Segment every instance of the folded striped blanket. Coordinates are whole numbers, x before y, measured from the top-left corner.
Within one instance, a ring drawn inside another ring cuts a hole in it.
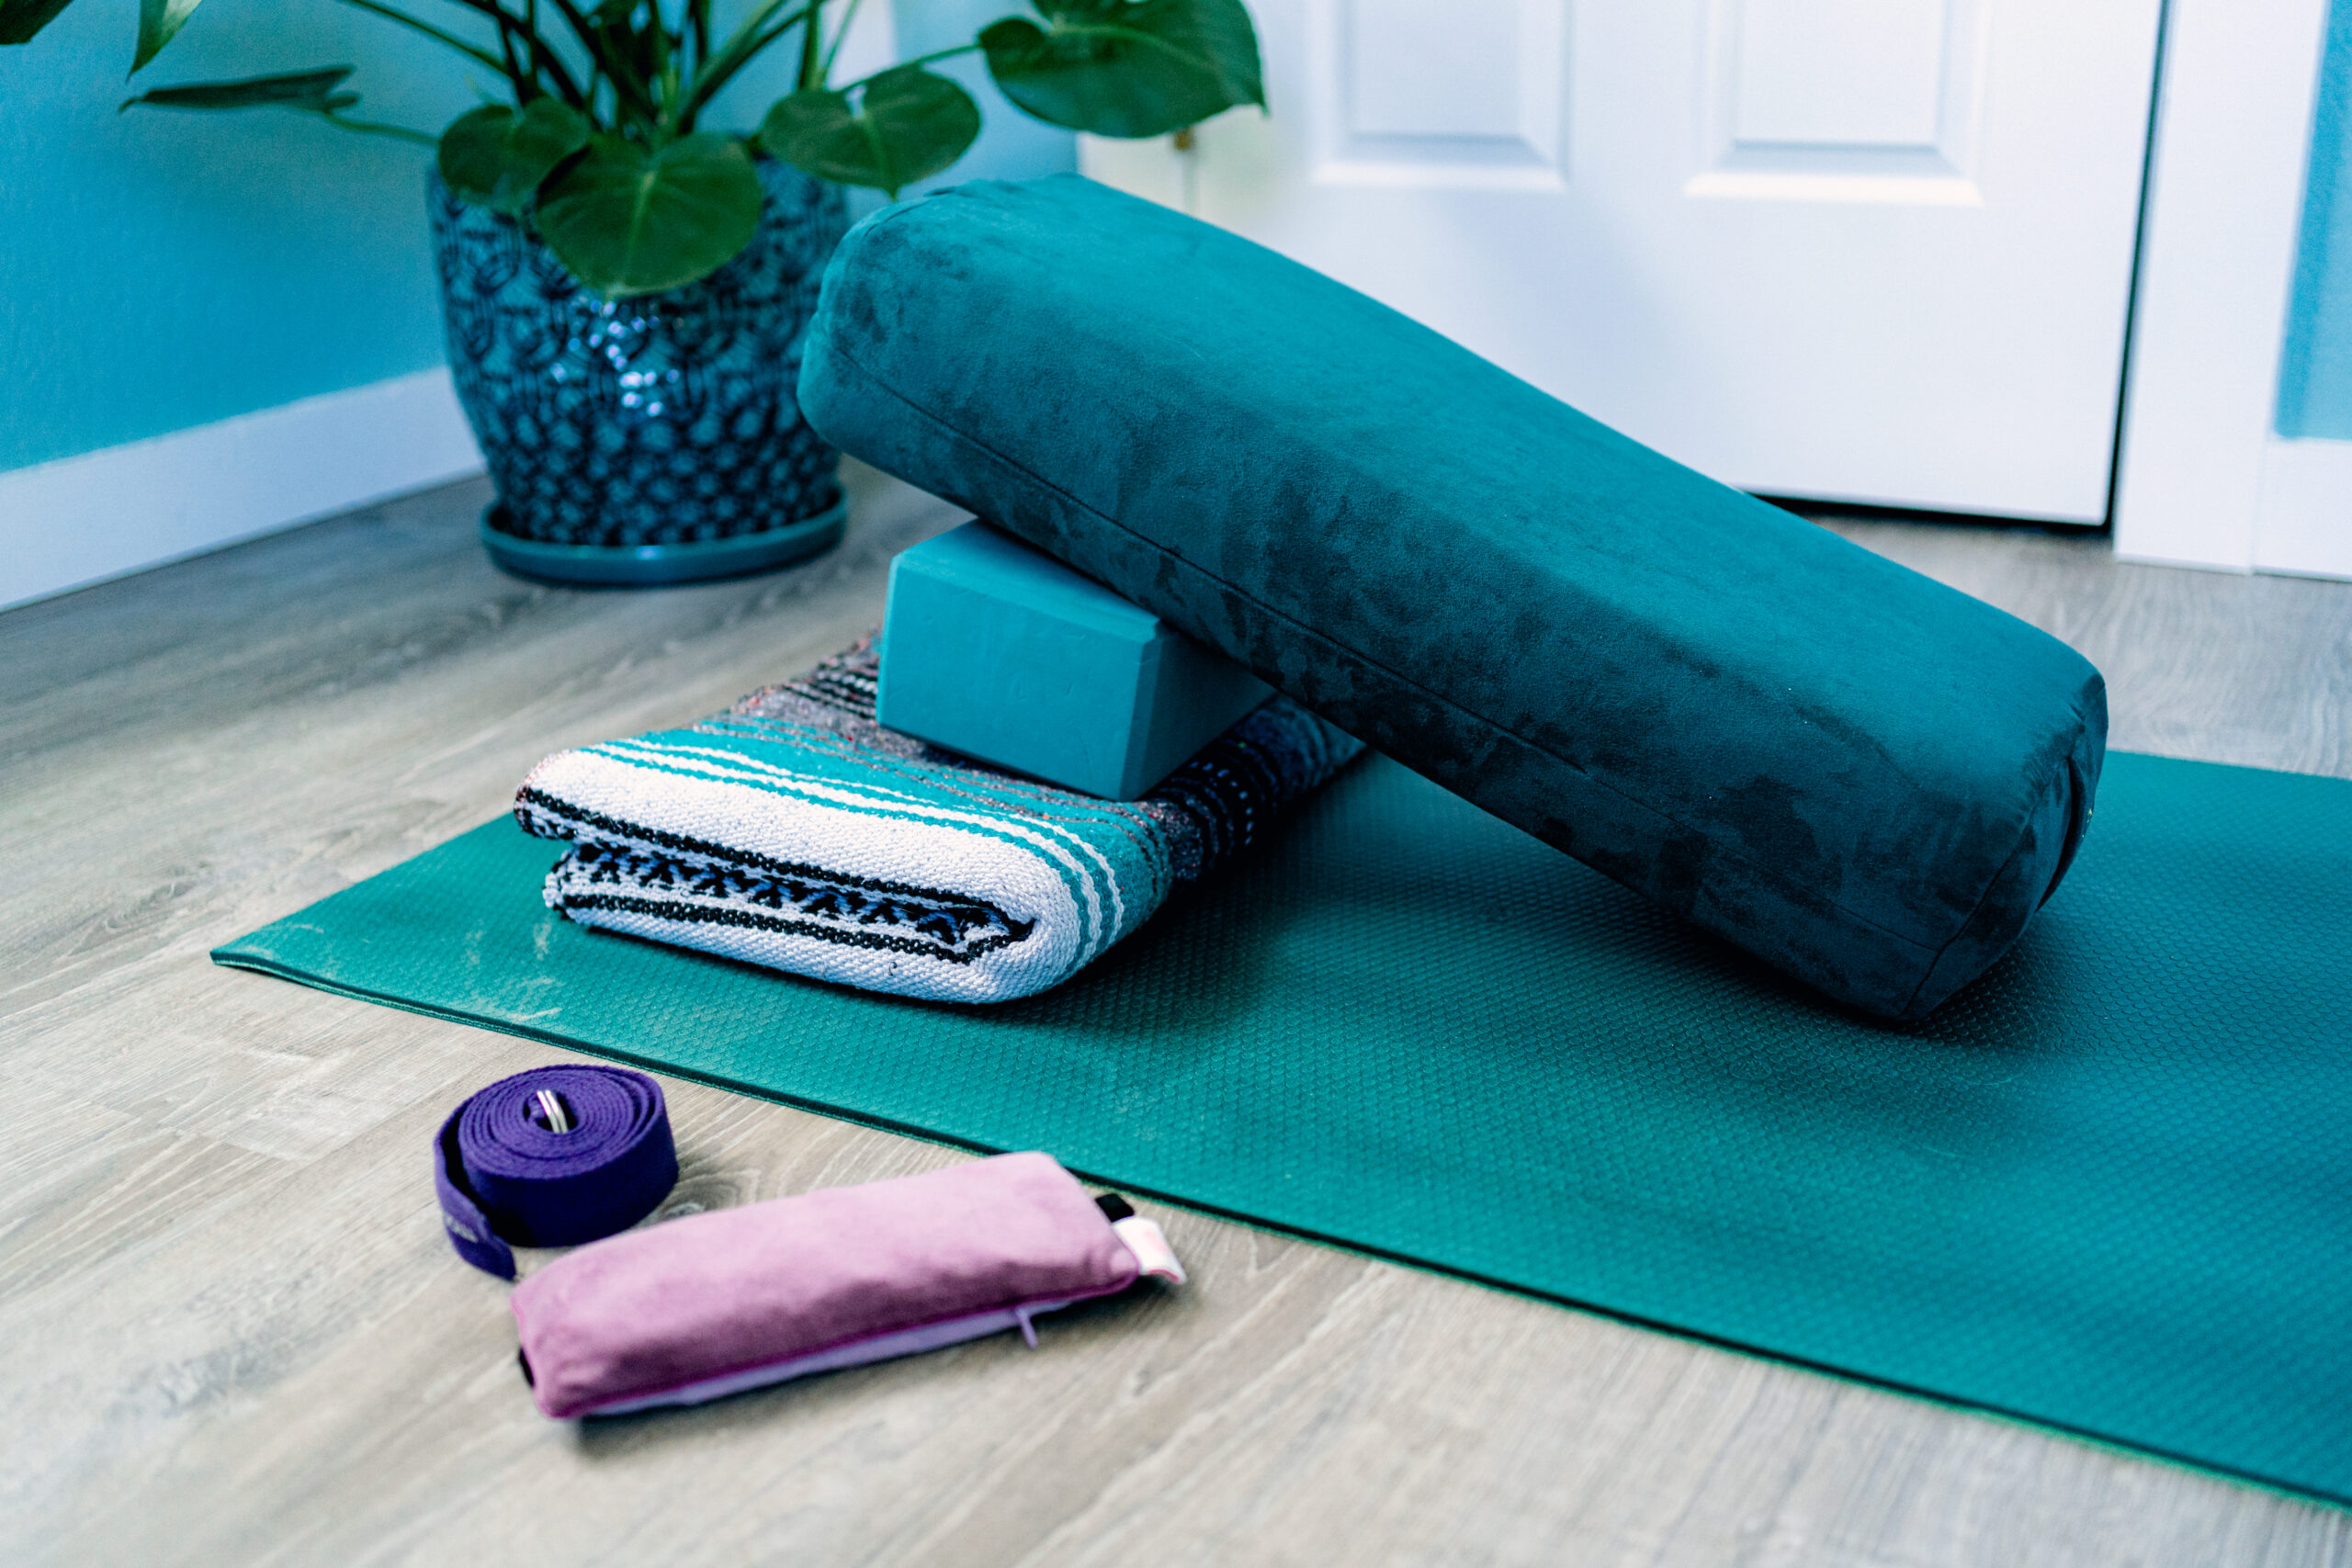
[[[545,882],[546,903],[575,921],[876,991],[944,1000],[989,1003],[1032,995],[1065,980],[1137,927],[1181,885],[1203,876],[1246,849],[1285,807],[1323,784],[1361,750],[1360,744],[1283,696],[1267,701],[1136,802],[1108,801],[988,769],[875,722],[877,657],[869,637],[799,681],[762,690],[698,725],[558,753],[537,765],[517,792],[515,813],[526,830],[571,845]]]

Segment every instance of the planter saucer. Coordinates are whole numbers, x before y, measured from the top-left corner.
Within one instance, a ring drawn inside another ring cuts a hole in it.
[[[486,510],[479,525],[481,541],[496,566],[521,577],[571,585],[659,586],[733,577],[778,569],[820,553],[837,543],[844,530],[847,499],[814,517],[760,533],[711,540],[639,546],[579,546],[529,540],[505,531],[506,509],[495,502]]]

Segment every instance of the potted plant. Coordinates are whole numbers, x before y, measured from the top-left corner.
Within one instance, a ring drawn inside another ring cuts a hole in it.
[[[930,68],[946,57],[978,52],[1009,101],[1041,120],[1108,136],[1148,137],[1183,129],[1233,106],[1264,103],[1256,39],[1242,0],[1041,0],[981,29],[973,40],[835,86],[833,64],[860,0],[744,0],[724,17],[710,0],[452,0],[447,28],[386,0],[343,1],[432,39],[499,77],[505,98],[464,113],[436,137],[358,118],[349,66],[153,88],[122,107],[296,109],[353,131],[401,137],[436,146],[428,197],[453,376],[499,492],[481,526],[492,556],[512,570],[564,581],[644,583],[684,581],[776,567],[831,547],[845,514],[831,452],[800,419],[794,392],[803,336],[823,265],[846,227],[843,185],[897,191],[954,164],[979,133],[980,109],[959,84]],[[749,135],[703,124],[713,99],[754,59],[777,47],[793,51],[794,85]],[[142,0],[132,73],[144,69],[187,21],[199,0]],[[0,0],[0,43],[26,43],[72,0]]]

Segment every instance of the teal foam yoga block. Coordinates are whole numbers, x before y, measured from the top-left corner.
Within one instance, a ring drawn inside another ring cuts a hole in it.
[[[1137,606],[1016,539],[975,521],[900,553],[891,567],[876,712],[883,724],[980,761],[1096,795],[1136,799],[1272,694],[1263,682]]]
[[[2089,662],[2036,628],[1649,451],[1385,306],[1233,234],[1069,175],[1023,184],[972,183],[882,210],[850,233],[829,266],[798,387],[804,413],[838,447],[992,520],[1240,663],[1373,747],[1833,998],[1887,1019],[1920,1019],[2007,952],[2062,878],[2088,820],[2105,748],[2105,686]]]

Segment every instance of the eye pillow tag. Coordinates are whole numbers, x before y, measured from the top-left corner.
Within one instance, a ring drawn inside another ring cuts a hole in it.
[[[1156,1226],[1114,1197],[1097,1202],[1048,1155],[1023,1152],[924,1174],[683,1217],[585,1247],[529,1276],[513,1293],[524,1368],[540,1410],[556,1419],[695,1403],[798,1376],[908,1354],[1017,1327],[1034,1343],[1033,1317],[1085,1299],[1119,1292],[1147,1273],[1181,1284],[1183,1273]]]

